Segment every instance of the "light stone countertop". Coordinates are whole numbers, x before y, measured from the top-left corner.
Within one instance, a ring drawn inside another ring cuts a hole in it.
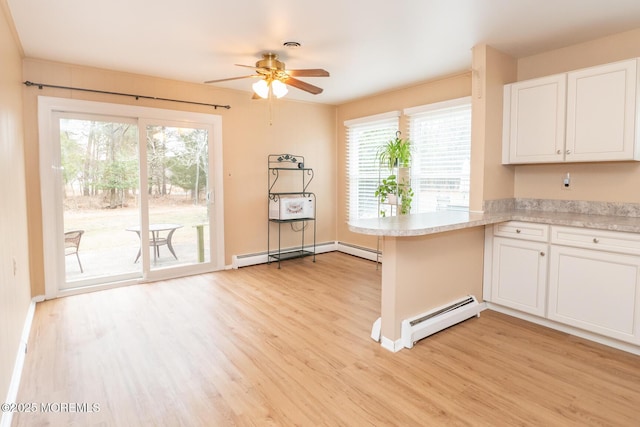
[[[363,219],[348,222],[349,231],[370,235],[402,237],[419,236],[498,223],[511,220],[604,230],[640,233],[640,217],[602,215],[515,209],[505,211],[485,213],[479,213],[459,211],[444,211],[379,218]]]

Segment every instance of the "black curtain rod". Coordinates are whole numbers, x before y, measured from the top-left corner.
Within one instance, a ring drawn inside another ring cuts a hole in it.
[[[202,103],[198,102],[181,100],[166,98],[148,96],[123,93],[81,88],[62,86],[39,83],[35,83],[28,81],[23,82],[27,86],[37,86],[40,90],[44,87],[61,89],[74,90],[88,92],[131,97],[135,98],[136,100],[141,98],[146,99],[175,102],[214,107],[214,109],[222,108],[226,109],[230,109],[231,105],[225,105]]]

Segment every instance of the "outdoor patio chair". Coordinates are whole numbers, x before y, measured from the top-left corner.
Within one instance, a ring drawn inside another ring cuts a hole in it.
[[[75,231],[64,232],[64,240],[65,256],[71,255],[75,254],[82,274],[83,272],[83,268],[79,256],[78,252],[80,243],[84,230],[73,230]]]

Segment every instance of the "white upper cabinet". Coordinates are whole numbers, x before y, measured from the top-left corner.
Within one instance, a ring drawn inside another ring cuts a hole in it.
[[[509,142],[506,154],[509,160],[503,163],[526,163],[559,162],[565,160],[563,155],[565,136],[565,130],[566,74],[560,74],[537,79],[520,82],[505,86],[505,126],[504,135]]]
[[[506,85],[504,95],[503,164],[640,160],[636,140],[637,102],[636,89],[638,85],[637,59],[633,59]]]
[[[636,114],[637,61],[635,60],[625,61],[568,73],[567,78],[567,100],[566,161],[587,161],[632,160],[636,158],[634,149]]]

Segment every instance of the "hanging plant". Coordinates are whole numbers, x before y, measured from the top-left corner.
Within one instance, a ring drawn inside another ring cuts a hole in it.
[[[414,193],[411,187],[407,185],[400,185],[398,191],[400,198],[400,214],[409,214],[411,210],[411,206]]]
[[[400,138],[401,132],[398,131],[395,138],[388,141],[381,149],[378,154],[378,159],[380,164],[385,166],[390,170],[397,167],[409,167],[411,159],[411,142],[407,139]]]

